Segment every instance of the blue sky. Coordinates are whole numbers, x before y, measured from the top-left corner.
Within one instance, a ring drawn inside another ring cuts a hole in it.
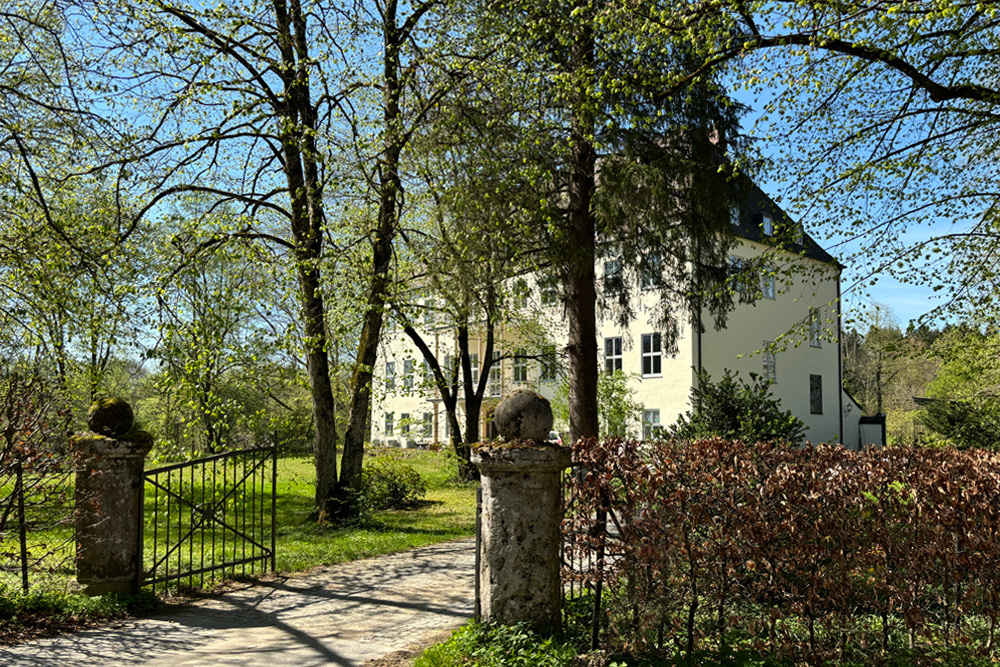
[[[907,324],[932,310],[940,302],[930,286],[904,284],[888,274],[875,275],[876,284],[870,285],[871,279],[863,280],[858,270],[858,263],[851,260],[851,255],[871,253],[871,249],[864,246],[865,241],[849,243],[837,238],[826,239],[823,234],[809,228],[807,223],[807,230],[816,241],[844,264],[846,268],[842,276],[843,308],[846,324],[850,325],[854,312],[863,310],[874,302],[888,307],[898,324],[905,330]],[[768,135],[767,125],[757,127],[766,98],[762,99],[759,93],[750,93],[738,88],[731,92],[736,99],[750,107],[752,111],[743,118],[744,131],[753,136],[763,137]],[[757,184],[779,204],[783,204],[783,188],[788,195],[789,184],[783,184],[780,188],[765,179]],[[776,157],[779,147],[762,145],[758,148],[768,157]],[[925,236],[932,230],[925,228],[911,233],[915,239],[919,235]],[[795,141],[794,137],[789,137],[788,142]],[[795,212],[790,210],[791,214],[795,217]]]

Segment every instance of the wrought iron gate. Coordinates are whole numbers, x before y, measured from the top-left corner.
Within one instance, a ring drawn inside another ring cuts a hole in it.
[[[275,570],[276,447],[271,446],[224,453],[145,471],[144,549],[143,586],[170,585],[204,588],[206,582]]]

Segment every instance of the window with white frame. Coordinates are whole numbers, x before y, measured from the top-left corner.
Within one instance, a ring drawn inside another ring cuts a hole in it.
[[[622,370],[623,365],[622,346],[622,337],[610,337],[604,339],[605,372],[609,374]]]
[[[513,304],[516,309],[526,309],[528,305],[528,298],[530,293],[530,289],[525,280],[519,279],[514,283],[513,294]]]
[[[822,347],[822,326],[819,309],[815,308],[810,308],[809,315],[809,343],[811,347],[819,348]]]
[[[386,436],[390,436],[394,435],[394,413],[389,412],[385,413],[384,432]]]
[[[395,362],[385,362],[385,385],[388,390],[393,390],[395,387]]]
[[[434,299],[427,299],[425,302],[425,307],[423,319],[425,325],[429,325],[434,324],[436,312],[436,305]]]
[[[640,282],[642,289],[652,289],[658,287],[663,284],[663,256],[659,253],[647,253],[642,259],[640,265],[641,276],[640,277]]]
[[[404,370],[403,385],[404,389],[410,390],[413,388],[414,380],[413,374],[414,370],[414,362],[412,359],[404,360]]]
[[[641,351],[642,373],[642,377],[650,377],[662,375],[662,341],[660,333],[642,334]]]
[[[512,370],[513,380],[516,383],[522,383],[527,382],[527,360],[525,357],[525,350],[519,349],[515,351],[515,356],[513,360],[513,366]]]
[[[660,425],[660,409],[643,409],[642,418],[643,440],[649,440],[656,436]]]
[[[478,387],[480,370],[479,359],[479,353],[474,353],[469,355],[470,359],[472,385],[474,390]]]
[[[762,367],[763,379],[767,381],[776,381],[776,361],[774,349],[774,342],[766,340],[762,342],[763,354],[763,363]]]
[[[540,374],[539,379],[542,381],[553,381],[557,379],[558,360],[557,359],[555,346],[545,346],[543,349],[543,355],[540,361]]]
[[[422,436],[425,438],[430,438],[432,435],[432,431],[433,417],[432,413],[427,413],[423,413],[422,432]]]
[[[455,376],[454,375],[456,358],[450,354],[445,354],[443,362],[443,366],[441,366],[441,371],[444,376],[446,381],[450,384]]]
[[[730,260],[731,281],[734,291],[739,292],[745,291],[747,287],[746,282],[746,260],[740,257],[732,256]]]
[[[810,374],[809,376],[810,414],[823,414],[823,403],[822,380],[822,376]]]
[[[615,259],[604,262],[603,285],[604,294],[615,294],[619,292],[624,288],[622,264],[620,259]]]
[[[765,266],[761,275],[761,293],[762,297],[770,299],[776,299],[776,276],[774,270],[770,267]]]
[[[500,359],[501,355],[500,351],[493,351],[493,361],[491,365],[488,377],[487,394],[490,396],[499,396],[502,392],[502,367]]]
[[[410,431],[410,413],[401,413],[400,426],[401,435],[409,435]]]
[[[540,288],[540,296],[542,305],[551,305],[556,303],[558,299],[558,293],[556,285],[552,282],[546,281],[541,283]]]

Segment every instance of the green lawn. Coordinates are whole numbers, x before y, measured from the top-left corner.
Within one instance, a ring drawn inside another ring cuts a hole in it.
[[[277,570],[281,572],[296,571],[319,565],[338,563],[474,535],[476,484],[454,482],[455,464],[445,453],[419,450],[399,450],[394,453],[401,456],[421,474],[428,487],[425,503],[415,509],[376,512],[371,520],[360,526],[348,528],[321,527],[307,518],[313,508],[314,472],[312,460],[307,458],[284,458],[279,460],[277,526]]]

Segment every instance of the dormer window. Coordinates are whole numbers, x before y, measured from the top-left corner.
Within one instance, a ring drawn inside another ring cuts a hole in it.
[[[773,219],[768,215],[764,214],[761,221],[761,229],[763,234],[767,236],[773,235],[774,227],[773,223]]]

